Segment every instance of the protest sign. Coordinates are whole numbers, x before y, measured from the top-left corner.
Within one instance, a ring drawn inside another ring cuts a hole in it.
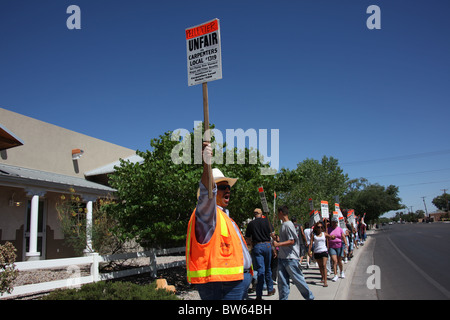
[[[320,211],[316,210],[314,212],[314,218],[313,216],[314,222],[315,223],[316,223],[320,221],[321,221],[321,217],[319,212]]]
[[[315,210],[311,210],[309,213],[309,223],[311,227],[314,226],[315,222],[314,215],[315,217]]]
[[[221,45],[220,38],[220,30],[219,19],[215,19],[202,24],[185,29],[186,37],[187,60],[188,86],[191,86],[215,80],[222,79]]]
[[[335,210],[340,217],[342,214],[340,210],[340,206],[339,203],[335,203]]]
[[[345,229],[345,221],[343,216],[341,214],[338,219],[339,219],[339,227],[343,229],[344,227]]]
[[[340,209],[340,205],[337,203],[335,203],[335,210],[336,210],[339,221],[339,225],[342,229],[345,225],[345,223],[343,215]]]
[[[263,209],[264,214],[269,212],[269,210],[263,187],[259,187],[258,189],[260,196]]]
[[[204,123],[204,128],[205,132],[204,139],[205,142],[210,142],[209,119],[209,107],[207,82],[223,78],[222,77],[221,55],[220,40],[220,28],[218,18],[202,24],[185,29],[186,40],[187,56],[188,84],[190,86],[202,83]],[[211,164],[208,162],[207,167],[209,179],[208,192],[208,198],[213,199],[212,189],[213,181]]]
[[[338,219],[339,217],[339,213],[337,211],[333,211],[333,214],[332,219]]]
[[[329,218],[329,214],[328,203],[327,201],[321,201],[321,215],[322,219],[327,219]]]
[[[349,209],[348,212],[347,216],[347,220],[349,224],[355,226],[355,216],[354,209]]]

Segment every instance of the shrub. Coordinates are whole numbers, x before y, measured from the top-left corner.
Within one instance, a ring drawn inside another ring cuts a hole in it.
[[[82,255],[86,247],[87,238],[86,215],[87,212],[86,205],[73,188],[69,188],[70,195],[61,195],[60,200],[56,206],[61,229],[63,233],[65,243],[69,246],[73,248],[76,254]],[[108,218],[104,209],[105,205],[109,204],[113,200],[107,199],[100,199],[93,204],[92,221],[90,228],[90,234],[92,242],[92,251],[102,254],[108,254],[117,252],[122,247],[122,242],[115,236],[110,231],[115,228],[116,223],[112,218]]]
[[[178,297],[174,294],[162,289],[156,289],[156,282],[146,285],[140,285],[129,282],[111,281],[101,281],[99,282],[87,284],[78,289],[62,289],[51,292],[50,294],[42,298],[42,300],[178,300]]]
[[[18,272],[15,268],[14,262],[15,262],[16,255],[15,253],[16,249],[10,242],[6,242],[4,245],[0,245],[0,295],[6,292],[10,294],[13,289],[12,284],[15,279],[16,279]]]

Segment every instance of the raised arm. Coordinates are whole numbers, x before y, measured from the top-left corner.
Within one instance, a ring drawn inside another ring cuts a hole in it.
[[[207,187],[209,182],[208,166],[204,161],[203,166],[203,171],[200,183],[199,184],[199,195],[197,204],[196,209],[196,219],[195,230],[197,241],[200,243],[206,243],[210,240],[212,235],[214,232],[216,224],[216,199],[217,189],[214,184],[212,192],[214,196],[210,199],[208,196],[208,189]],[[204,152],[207,153],[212,154],[211,148],[208,142],[203,143]]]

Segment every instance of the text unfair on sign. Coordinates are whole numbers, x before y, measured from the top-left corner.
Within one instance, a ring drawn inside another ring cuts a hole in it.
[[[190,86],[215,80],[222,79],[221,49],[220,44],[220,32],[219,19],[215,19],[202,24],[186,29],[187,66],[188,76],[188,85]]]

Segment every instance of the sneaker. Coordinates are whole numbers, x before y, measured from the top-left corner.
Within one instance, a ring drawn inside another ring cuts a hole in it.
[[[343,271],[342,271],[340,275],[340,278],[345,278],[345,275]]]
[[[336,282],[338,280],[338,276],[336,274],[332,279],[333,282]]]

